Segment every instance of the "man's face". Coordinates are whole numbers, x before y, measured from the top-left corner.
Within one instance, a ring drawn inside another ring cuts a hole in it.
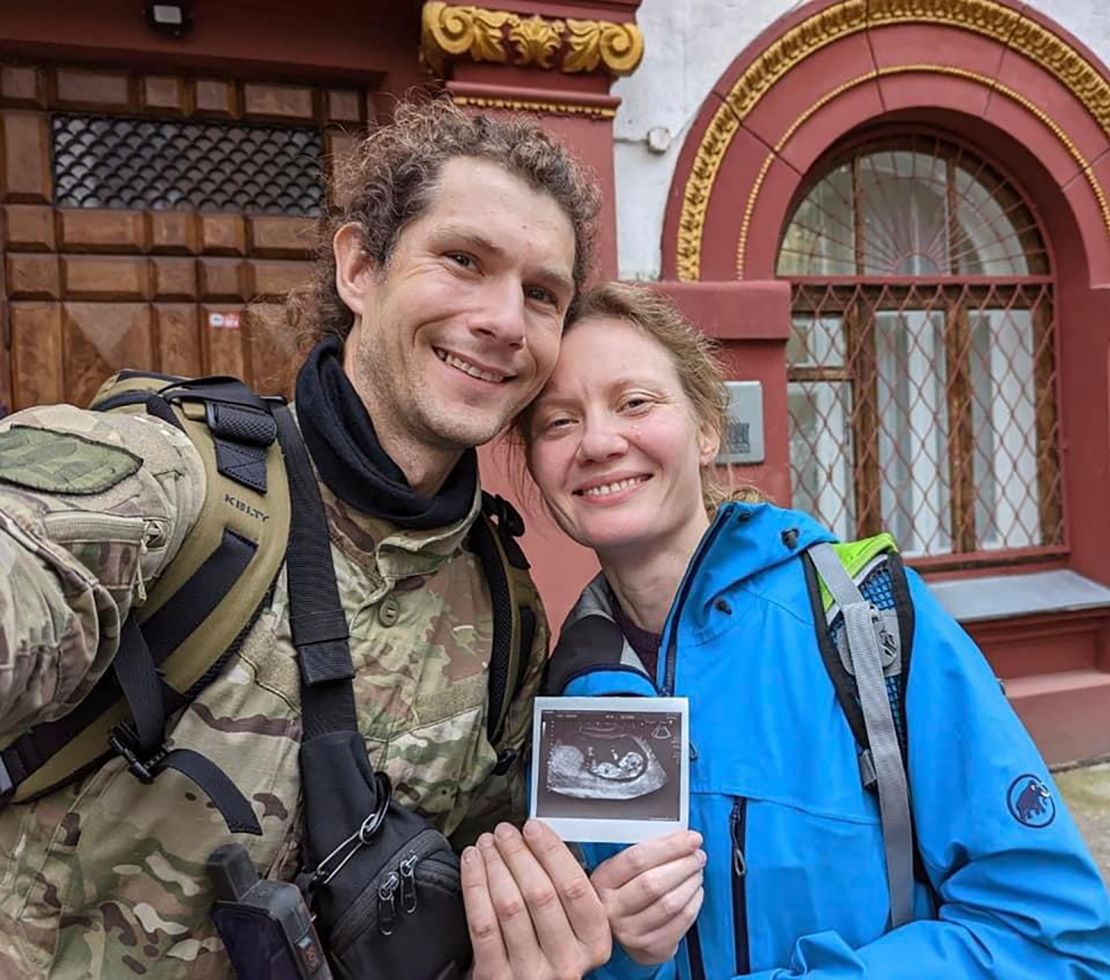
[[[570,219],[551,196],[537,191],[492,161],[457,156],[444,165],[429,208],[404,228],[384,269],[362,256],[350,260],[344,289],[344,261],[337,234],[340,293],[359,319],[346,344],[345,367],[363,398],[386,449],[406,453],[455,452],[490,441],[538,393],[555,366],[566,307],[572,298],[575,239]]]

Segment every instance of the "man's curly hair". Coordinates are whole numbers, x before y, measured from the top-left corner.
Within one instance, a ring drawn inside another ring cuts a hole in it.
[[[335,289],[336,265],[331,243],[337,229],[350,222],[359,224],[364,252],[382,268],[387,263],[405,226],[424,212],[432,202],[443,165],[454,157],[471,157],[493,161],[537,191],[550,195],[568,216],[575,235],[574,285],[580,292],[589,270],[600,196],[593,178],[548,131],[535,121],[521,117],[497,118],[467,115],[446,98],[419,103],[411,102],[399,105],[391,122],[370,133],[339,167],[333,179],[328,210],[321,222],[318,259],[310,285],[290,295],[286,313],[304,341],[315,342],[330,334],[345,338],[353,325],[353,315]]]

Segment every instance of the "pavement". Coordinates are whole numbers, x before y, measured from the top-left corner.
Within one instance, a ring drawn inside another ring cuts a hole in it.
[[[1059,771],[1053,774],[1056,783],[1101,869],[1104,879],[1110,887],[1110,761]]]

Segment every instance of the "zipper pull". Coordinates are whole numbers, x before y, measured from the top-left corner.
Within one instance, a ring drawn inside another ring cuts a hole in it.
[[[394,872],[390,872],[378,889],[378,930],[384,937],[392,934],[397,916],[394,896],[400,884],[399,876]]]
[[[400,878],[401,905],[404,912],[409,913],[415,913],[417,906],[417,895],[414,871],[418,859],[414,851],[401,861],[399,868]]]
[[[744,831],[741,804],[737,803],[733,808],[731,820],[731,832],[733,848],[733,872],[738,877],[742,877],[747,873],[746,860],[744,852]]]
[[[738,846],[734,846],[733,851],[733,868],[734,872],[737,877],[743,877],[746,873],[746,860],[742,849]]]

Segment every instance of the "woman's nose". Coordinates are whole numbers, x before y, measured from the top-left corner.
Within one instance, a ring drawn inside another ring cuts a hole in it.
[[[594,460],[610,458],[626,451],[627,442],[619,426],[608,420],[599,420],[592,422],[586,421],[579,446],[579,455],[584,459]]]

